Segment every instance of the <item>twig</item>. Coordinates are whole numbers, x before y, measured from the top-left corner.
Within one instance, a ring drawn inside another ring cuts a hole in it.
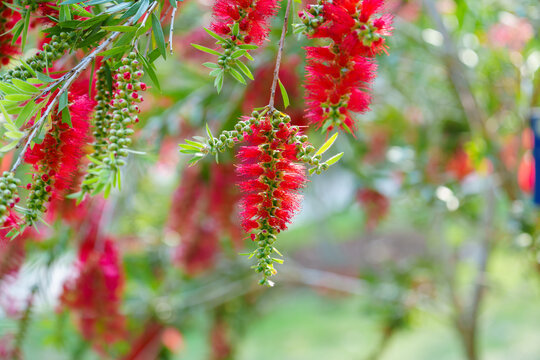
[[[170,52],[172,55],[173,51],[173,46],[172,42],[174,26],[175,15],[178,8],[178,1],[176,1],[175,4],[176,6],[173,8],[171,18],[169,34],[169,42]]]
[[[271,89],[271,93],[268,106],[273,109],[274,104],[275,92],[279,75],[279,71],[281,60],[284,43],[285,36],[287,32],[288,22],[289,15],[290,11],[291,0],[287,0],[287,6],[279,45],[276,61],[276,63],[273,75],[273,79]]]

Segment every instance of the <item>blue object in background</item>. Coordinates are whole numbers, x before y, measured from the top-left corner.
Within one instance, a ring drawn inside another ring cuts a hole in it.
[[[535,167],[535,174],[534,195],[533,200],[536,205],[540,207],[540,108],[536,108],[532,111],[530,120],[532,129],[534,133],[534,143],[533,152]]]

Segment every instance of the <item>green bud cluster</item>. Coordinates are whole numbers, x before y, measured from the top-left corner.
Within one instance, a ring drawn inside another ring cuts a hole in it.
[[[299,17],[302,22],[301,24],[297,24],[296,27],[295,32],[300,32],[309,35],[313,34],[317,29],[324,21],[323,14],[323,3],[319,0],[317,4],[310,5],[305,11],[301,11],[298,13]]]
[[[26,62],[34,71],[41,72],[46,68],[51,66],[52,62],[61,58],[70,47],[75,37],[75,33],[62,32],[58,35],[53,35],[50,42],[43,45],[42,50],[32,57],[26,60]],[[25,80],[33,76],[31,73],[23,64],[7,71],[4,75],[0,77],[0,81],[10,81],[13,77],[21,80]]]
[[[93,119],[93,136],[94,138],[92,158],[102,160],[106,155],[108,147],[108,131],[112,117],[110,113],[110,103],[112,94],[110,92],[107,83],[107,73],[104,66],[96,71],[96,94],[95,99],[97,103],[95,109],[95,113]],[[92,162],[88,167],[89,171],[86,175],[82,183],[81,189],[83,193],[90,193],[93,189],[93,184],[97,175],[93,171],[97,166],[97,164]]]
[[[9,214],[11,208],[12,208],[21,200],[18,196],[18,187],[20,184],[20,180],[14,177],[14,173],[6,171],[0,178],[0,226],[4,224]]]
[[[25,224],[30,226],[36,223],[39,218],[39,215],[47,211],[46,204],[51,198],[53,178],[55,174],[53,170],[48,171],[48,167],[42,167],[37,173],[32,176],[32,182],[27,187],[30,192],[29,192],[27,200],[27,209],[25,212]]]
[[[132,52],[126,57],[122,59],[122,64],[113,77],[113,98],[111,102],[111,115],[107,132],[107,136],[108,144],[102,161],[108,169],[115,171],[119,170],[119,167],[125,164],[124,158],[128,155],[128,147],[132,141],[130,137],[135,131],[130,126],[138,121],[137,115],[140,111],[136,103],[142,102],[142,98],[137,91],[146,89],[146,85],[139,81],[144,74],[140,69],[141,65],[137,59],[136,53]]]
[[[262,285],[272,286],[273,282],[269,278],[277,273],[273,265],[277,260],[271,256],[275,250],[274,245],[277,231],[270,226],[266,226],[264,230],[258,232],[253,240],[257,243],[257,248],[253,253],[257,260],[257,264],[253,266],[256,272],[261,274],[262,278],[259,280],[259,284]]]
[[[234,130],[230,131],[225,130],[216,137],[212,137],[208,139],[205,147],[202,152],[209,153],[213,155],[222,152],[224,152],[226,149],[234,147],[235,144],[243,141],[246,135],[252,134],[251,125],[259,121],[254,117],[248,119],[240,121],[235,125]]]

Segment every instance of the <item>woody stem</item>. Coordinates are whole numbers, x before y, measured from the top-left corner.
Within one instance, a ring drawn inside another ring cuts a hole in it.
[[[285,36],[287,32],[288,20],[289,19],[290,7],[292,0],[287,0],[287,4],[281,36],[279,43],[278,51],[277,55],[276,62],[273,74],[273,79],[271,89],[271,93],[269,102],[268,106],[272,109],[274,105],[275,93],[277,84],[279,76],[279,71],[281,60],[284,43]]]

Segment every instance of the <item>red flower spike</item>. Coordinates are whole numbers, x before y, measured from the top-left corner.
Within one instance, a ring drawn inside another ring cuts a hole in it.
[[[97,240],[95,231],[91,231],[81,245],[77,265],[79,274],[65,283],[63,292],[60,298],[62,305],[68,308],[75,314],[78,321],[78,326],[84,338],[92,343],[98,350],[123,338],[125,334],[125,318],[120,312],[120,305],[124,284],[124,276],[116,246],[111,239]]]
[[[276,13],[277,7],[277,0],[217,0],[214,5],[213,10],[214,20],[210,28],[217,33],[223,35],[228,36],[234,41],[239,44],[243,43],[248,44],[252,43],[256,45],[261,45],[268,35],[268,23],[271,17]],[[239,36],[233,36],[232,31],[234,23],[238,23],[240,32]]]
[[[308,21],[306,27],[308,36],[312,38],[329,38],[330,46],[307,48],[306,102],[307,108],[306,118],[318,128],[322,127],[328,131],[336,126],[350,130],[356,128],[352,113],[362,113],[369,110],[370,99],[369,90],[374,77],[376,66],[370,58],[386,50],[385,39],[392,31],[392,15],[383,15],[377,18],[377,13],[383,8],[384,0],[337,0],[330,2],[319,2],[318,6],[323,8],[322,12],[313,15],[310,8],[303,16],[310,19],[316,16],[318,21],[313,25]]]

